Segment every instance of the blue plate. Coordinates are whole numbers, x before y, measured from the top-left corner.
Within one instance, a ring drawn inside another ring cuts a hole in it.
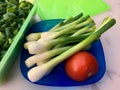
[[[96,40],[95,44],[94,42],[90,50],[88,51],[91,53],[97,58],[99,66],[99,70],[97,74],[91,77],[87,80],[83,82],[77,82],[72,80],[67,76],[65,72],[64,67],[65,62],[63,62],[57,66],[47,75],[40,80],[34,83],[37,84],[41,85],[54,86],[76,86],[85,85],[92,84],[98,81],[102,78],[104,74],[106,69],[106,65],[104,55],[103,49],[101,43],[99,39],[97,42]],[[28,34],[34,32],[43,32],[48,30],[54,26],[58,23],[64,19],[54,19],[52,20],[47,20],[41,21],[33,25],[30,29],[28,33]],[[28,76],[27,78],[27,73],[29,69],[26,67],[25,63],[24,63],[26,59],[30,56],[28,52],[28,51],[23,48],[22,50],[20,64],[20,68],[22,73],[25,78],[29,81]]]

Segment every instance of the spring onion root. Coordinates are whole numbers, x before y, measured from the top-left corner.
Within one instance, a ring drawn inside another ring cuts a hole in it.
[[[41,38],[41,33],[33,33],[29,34],[27,37],[26,35],[26,40],[29,41],[36,41]]]

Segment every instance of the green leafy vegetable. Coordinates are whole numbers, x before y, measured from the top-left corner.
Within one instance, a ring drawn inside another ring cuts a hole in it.
[[[0,27],[1,25],[0,30],[0,60],[1,60],[5,53],[8,49],[12,42],[13,42],[14,38],[19,31],[21,27],[29,13],[32,8],[33,5],[29,2],[27,1],[23,1],[19,2],[19,0],[0,0]]]

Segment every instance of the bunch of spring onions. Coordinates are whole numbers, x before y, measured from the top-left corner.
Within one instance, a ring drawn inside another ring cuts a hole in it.
[[[69,19],[65,19],[65,20],[59,23],[47,32],[33,33],[29,34],[26,38],[27,42],[24,44],[24,48],[27,49],[30,54],[32,54],[33,55],[26,60],[25,61],[26,66],[29,68],[32,67],[30,70],[28,72],[28,78],[33,82],[35,82],[39,80],[50,71],[57,65],[65,60],[69,57],[77,52],[86,48],[90,48],[91,44],[97,40],[98,40],[102,33],[103,33],[115,24],[115,19],[113,19],[110,17],[105,18],[101,24],[98,28],[96,28],[94,20],[89,16],[83,16],[83,13],[80,13],[80,14],[74,17],[70,17]],[[37,65],[35,66],[33,65]]]

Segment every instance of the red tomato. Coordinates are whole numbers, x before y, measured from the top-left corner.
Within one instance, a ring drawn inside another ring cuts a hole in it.
[[[68,76],[72,79],[76,81],[80,81],[81,82],[87,80],[90,76],[95,75],[98,71],[98,63],[95,57],[90,53],[86,51],[81,51],[77,53],[70,57],[66,62],[65,66],[65,70]]]

